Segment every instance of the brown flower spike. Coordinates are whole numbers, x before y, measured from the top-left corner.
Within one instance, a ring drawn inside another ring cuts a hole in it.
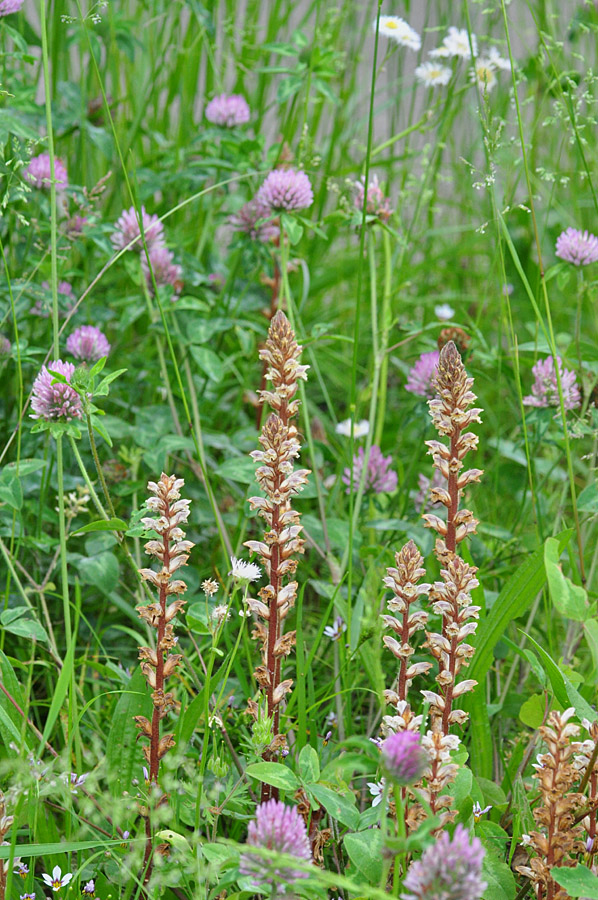
[[[257,463],[256,478],[266,497],[251,497],[249,503],[267,522],[263,541],[248,540],[244,545],[261,556],[270,583],[259,591],[259,600],[248,600],[248,604],[258,618],[254,634],[261,643],[262,664],[258,666],[254,674],[266,698],[266,711],[272,722],[274,737],[273,745],[265,749],[263,757],[270,760],[285,742],[279,734],[280,703],[292,687],[292,679],[281,680],[282,658],[291,654],[296,632],[284,632],[285,619],[295,602],[298,584],[292,579],[297,567],[296,555],[304,552],[299,515],[291,506],[292,498],[306,485],[309,469],[294,470],[294,462],[299,455],[301,447],[296,427],[291,420],[298,414],[299,402],[296,396],[299,379],[306,379],[307,367],[298,362],[302,350],[284,313],[279,311],[272,319],[266,343],[259,356],[268,365],[267,378],[272,384],[272,389],[260,391],[260,400],[269,404],[273,411],[264,423],[259,440],[262,448],[250,454]],[[276,795],[276,789],[263,785],[262,802]]]
[[[436,395],[429,403],[431,417],[439,435],[449,437],[449,445],[437,440],[427,441],[434,465],[446,482],[446,487],[432,487],[431,498],[447,508],[446,521],[433,514],[423,514],[426,525],[437,531],[435,554],[441,565],[441,581],[435,582],[429,595],[434,612],[442,617],[442,634],[427,632],[426,644],[440,667],[437,676],[438,692],[423,691],[424,698],[430,702],[432,729],[447,735],[452,724],[463,725],[468,715],[460,710],[453,710],[453,700],[477,686],[473,679],[457,680],[461,669],[467,666],[475,649],[465,640],[476,631],[480,608],[471,604],[471,593],[479,584],[476,578],[477,569],[464,562],[457,554],[458,545],[471,533],[475,533],[477,521],[469,510],[459,508],[460,493],[470,484],[478,481],[483,473],[478,469],[465,470],[463,461],[468,452],[478,446],[478,436],[466,430],[472,422],[480,422],[480,408],[470,408],[476,398],[472,390],[473,380],[467,374],[455,344],[451,341],[442,348],[435,378]]]
[[[146,568],[140,570],[140,576],[158,590],[158,601],[145,606],[137,606],[138,616],[156,630],[156,647],[140,647],[139,654],[141,668],[152,692],[153,710],[151,722],[144,716],[135,716],[136,725],[149,742],[143,749],[148,766],[148,782],[158,783],[160,759],[174,746],[173,734],[161,734],[160,722],[168,713],[179,706],[172,693],[165,691],[165,681],[176,669],[182,657],[171,652],[176,644],[173,619],[187,602],[179,596],[185,592],[188,585],[172,576],[186,563],[193,543],[185,539],[185,534],[180,526],[188,520],[190,500],[181,499],[180,493],[185,481],[163,473],[157,483],[149,482],[148,489],[153,495],[145,503],[158,518],[146,517],[141,520],[144,526],[160,535],[158,540],[150,540],[145,545],[146,552],[157,559],[161,566],[158,571]],[[147,865],[145,883],[149,880],[152,839],[149,815],[146,819],[147,840],[145,864]]]

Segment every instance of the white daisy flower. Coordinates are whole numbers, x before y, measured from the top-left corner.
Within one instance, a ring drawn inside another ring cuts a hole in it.
[[[254,563],[250,563],[232,556],[231,561],[232,569],[228,574],[233,576],[238,582],[243,582],[248,583],[258,580],[262,575],[260,567]]]
[[[448,49],[444,44],[434,49],[429,52],[429,56],[435,58],[450,58],[451,54]]]
[[[497,69],[507,71],[511,71],[511,64],[509,58],[503,58],[495,46],[491,46],[487,52],[487,60]]]
[[[471,33],[471,47],[468,33],[466,29],[459,29],[454,26],[450,26],[448,32],[443,41],[443,46],[447,51],[449,56],[453,56],[468,59],[472,58],[472,48],[473,50],[473,57],[477,56],[477,40],[475,35]]]
[[[369,421],[365,418],[354,424],[354,438],[356,439],[367,436],[369,429]],[[335,430],[337,434],[347,437],[351,437],[351,419],[346,419],[336,425]]]
[[[379,34],[393,39],[399,44],[415,51],[419,50],[421,46],[421,37],[406,21],[397,16],[380,16]],[[373,24],[374,32],[376,29],[376,20]]]
[[[488,58],[481,57],[474,62],[473,75],[480,89],[490,92],[498,83],[494,67]]]
[[[416,67],[415,72],[416,79],[426,86],[431,87],[439,85],[446,85],[449,83],[452,73],[451,69],[436,62],[428,61]]]
[[[455,310],[447,303],[436,305],[434,311],[437,318],[442,321],[446,321],[452,319],[455,314]]]

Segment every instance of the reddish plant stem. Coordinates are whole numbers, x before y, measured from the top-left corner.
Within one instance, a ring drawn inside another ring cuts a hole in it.
[[[408,659],[402,656],[400,664],[398,684],[398,695],[400,700],[405,701],[407,696],[407,679]],[[409,605],[405,604],[405,608],[402,615],[402,630],[401,639],[403,645],[409,642]]]
[[[278,304],[280,289],[280,270],[277,262],[275,260],[272,288],[270,308],[266,315],[270,322],[278,310]],[[267,385],[267,377],[268,365],[266,361],[263,362],[259,392],[265,390]],[[261,428],[264,406],[259,402],[256,412],[256,425],[258,430]]]

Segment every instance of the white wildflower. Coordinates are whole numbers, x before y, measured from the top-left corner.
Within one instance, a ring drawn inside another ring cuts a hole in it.
[[[451,68],[432,61],[428,61],[416,67],[415,72],[416,79],[423,84],[429,87],[433,87],[439,85],[448,85],[452,74]]]
[[[437,318],[442,321],[447,321],[454,317],[455,311],[449,304],[446,303],[435,306],[434,311]]]
[[[354,438],[356,439],[367,436],[369,429],[369,421],[365,418],[354,424]],[[351,434],[351,419],[347,419],[338,423],[335,428],[336,433],[349,438]]]
[[[488,50],[487,55],[488,62],[492,64],[497,69],[507,71],[511,71],[511,64],[509,58],[503,58],[495,46],[491,46]]]
[[[477,56],[477,40],[475,35],[471,33],[471,46],[468,31],[465,29],[459,29],[454,26],[450,26],[448,32],[443,41],[441,47],[431,53],[432,56],[446,56],[459,57],[467,59],[471,59],[473,49],[473,57]]]
[[[244,561],[235,557],[231,557],[232,570],[228,573],[239,582],[252,582],[261,578],[262,573],[260,568],[257,564]]]
[[[480,89],[490,91],[497,85],[497,79],[494,67],[488,58],[481,57],[475,61],[473,72],[474,76]]]
[[[419,50],[421,46],[421,37],[406,21],[397,16],[380,16],[379,33],[394,40],[399,44],[415,51]],[[373,24],[374,32],[376,29],[376,20]]]

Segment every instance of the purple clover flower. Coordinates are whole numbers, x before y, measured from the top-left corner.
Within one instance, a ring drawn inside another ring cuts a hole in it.
[[[592,263],[598,261],[598,238],[586,230],[582,231],[569,227],[558,236],[556,243],[556,256],[577,266],[584,266]]]
[[[10,355],[11,351],[11,344],[8,338],[4,335],[0,333],[0,360]]]
[[[82,418],[82,408],[80,396],[70,385],[60,382],[52,384],[53,378],[49,370],[55,371],[63,375],[69,382],[73,375],[76,368],[73,364],[59,359],[49,363],[48,367],[43,366],[33,385],[33,393],[31,404],[33,412],[30,417],[35,419],[54,420],[69,420]]]
[[[66,229],[67,233],[70,237],[75,237],[82,234],[89,220],[87,216],[74,215],[68,220]]]
[[[157,244],[149,248],[149,256],[154,277],[157,286],[171,284],[175,290],[173,296],[178,296],[182,289],[182,268],[174,262],[174,256],[166,246]],[[146,256],[144,252],[141,257],[141,265],[150,293],[153,293],[153,281]]]
[[[143,250],[143,244],[140,235],[140,229],[136,210],[134,206],[123,212],[115,224],[115,231],[110,237],[115,250],[121,250],[136,238],[135,243],[128,249],[138,251]],[[149,250],[155,247],[164,245],[164,231],[163,226],[157,215],[147,213],[142,205],[141,214],[145,240]]]
[[[257,194],[257,200],[271,211],[284,211],[304,209],[312,205],[313,201],[313,193],[310,181],[305,172],[291,168],[279,168],[269,173]]]
[[[280,231],[278,219],[272,219],[272,209],[255,196],[242,206],[235,214],[231,216],[230,221],[235,230],[245,232],[251,239],[265,243],[269,243],[278,236]]]
[[[311,847],[305,824],[295,807],[290,807],[277,800],[271,800],[259,805],[256,810],[256,819],[249,824],[247,841],[247,845],[271,850],[292,855],[302,860],[312,861]],[[242,875],[251,875],[253,883],[257,886],[275,883],[279,894],[284,894],[285,888],[280,883],[308,877],[307,873],[270,862],[261,856],[244,851],[241,856],[240,870]]]
[[[24,171],[24,177],[27,182],[39,189],[49,189],[51,184],[51,178],[50,157],[48,153],[44,153],[32,158]],[[68,177],[66,168],[59,158],[55,156],[54,161],[55,178],[57,185],[57,189],[63,188],[68,185]]]
[[[19,11],[23,7],[24,0],[0,0],[0,17],[6,16]]]
[[[391,734],[383,741],[381,748],[383,764],[389,778],[397,784],[402,786],[414,784],[421,778],[429,762],[429,755],[421,744],[418,733],[411,731],[404,731]]]
[[[423,397],[433,397],[435,390],[433,384],[433,378],[435,375],[439,359],[439,351],[436,350],[422,353],[412,368],[410,369],[405,387],[407,391]]]
[[[397,473],[389,468],[392,463],[392,456],[384,457],[378,445],[373,445],[370,450],[366,475],[365,476],[364,487],[365,491],[372,490],[375,494],[395,491],[398,480]],[[357,490],[363,469],[365,453],[363,448],[359,448],[357,455],[353,459],[353,490]],[[342,478],[343,483],[347,486],[346,493],[351,493],[351,471],[348,466],[344,471]]]
[[[229,95],[223,93],[213,98],[208,104],[205,110],[205,115],[208,121],[214,124],[225,127],[231,128],[248,122],[250,118],[250,110],[246,100],[243,96],[237,94]]]
[[[554,358],[550,356],[543,360],[538,360],[532,369],[535,379],[531,394],[523,398],[524,405],[541,408],[556,407],[560,405]],[[581,406],[581,397],[579,389],[576,383],[576,373],[563,367],[561,358],[557,357],[563,395],[564,407],[569,410]]]
[[[479,900],[488,885],[482,880],[482,864],[485,851],[479,839],[474,836],[470,843],[470,833],[461,825],[457,825],[452,840],[447,832],[443,832],[437,840],[425,850],[420,860],[411,863],[403,885],[408,891],[401,894],[402,900],[460,900]]]
[[[367,188],[366,213],[368,215],[375,216],[383,222],[387,222],[393,211],[390,204],[390,199],[385,196],[379,184],[377,175],[374,175]],[[355,192],[354,203],[355,208],[361,213],[363,210],[365,195],[365,175],[360,180],[354,183],[354,188]]]
[[[59,318],[65,318],[74,307],[76,303],[76,299],[72,285],[67,281],[63,280],[58,282],[57,288],[59,307]],[[44,318],[48,318],[51,314],[52,300],[46,296],[44,299],[38,298],[30,311],[31,314]],[[51,284],[47,281],[43,281],[41,287],[47,292],[51,292]]]
[[[111,347],[105,336],[101,330],[94,326],[81,326],[71,333],[67,339],[66,346],[67,351],[77,359],[83,360],[87,362],[94,362],[109,354]]]

